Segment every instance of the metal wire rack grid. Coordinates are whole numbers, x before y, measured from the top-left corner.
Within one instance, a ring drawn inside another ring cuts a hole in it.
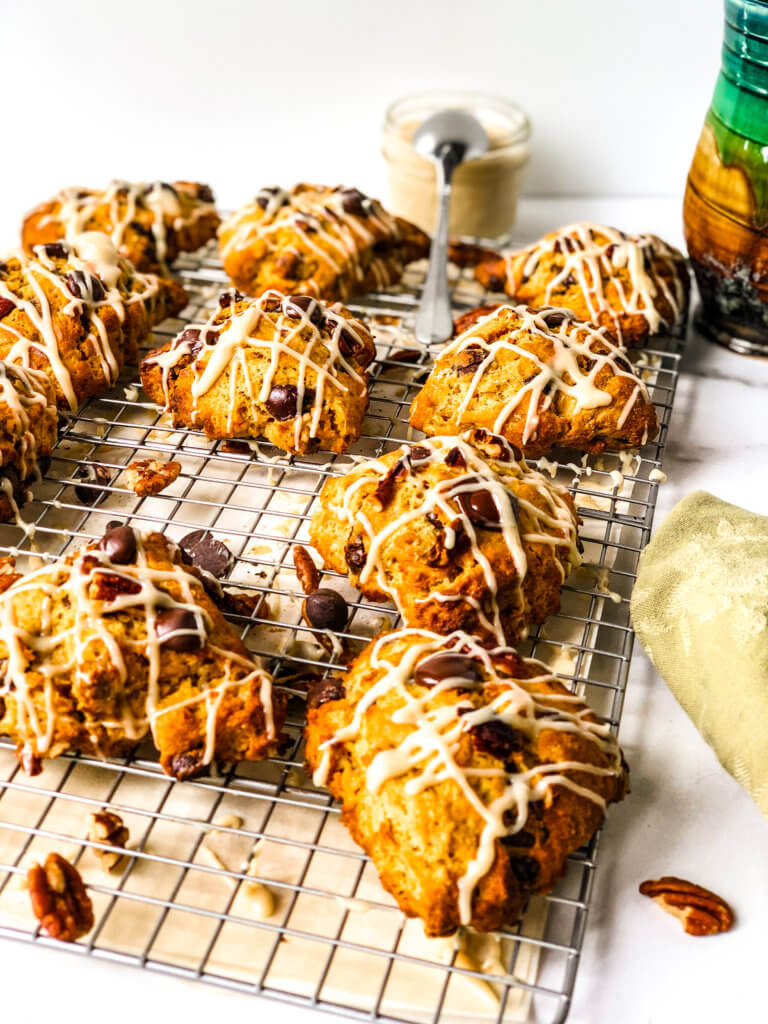
[[[47,764],[36,779],[21,775],[9,741],[0,740],[0,936],[135,965],[365,1020],[410,1021],[565,1019],[570,1005],[593,885],[600,836],[570,858],[566,877],[518,926],[498,935],[491,968],[466,954],[470,945],[438,948],[418,935],[379,886],[371,865],[339,824],[337,806],[303,774],[301,675],[339,670],[338,658],[300,618],[300,591],[290,556],[293,545],[305,545],[313,504],[326,477],[342,472],[349,460],[326,453],[289,458],[268,445],[211,442],[198,432],[173,428],[129,379],[64,423],[52,463],[24,512],[27,528],[0,527],[0,549],[22,560],[52,558],[101,533],[114,518],[179,537],[203,526],[228,543],[236,559],[227,587],[263,598],[250,614],[232,615],[250,649],[262,657],[290,698],[287,730],[292,742],[283,756],[261,764],[232,765],[221,775],[176,784],[162,774],[150,746],[143,745],[129,758],[107,762],[67,755]],[[683,340],[667,336],[637,355],[659,414],[661,433],[633,459],[605,456],[572,463],[573,453],[559,453],[539,466],[569,482],[582,518],[585,566],[565,584],[562,610],[529,638],[526,650],[549,663],[618,730],[633,644],[627,606],[639,555],[649,538]],[[407,334],[424,275],[416,266],[397,292],[371,295],[351,308],[374,319],[378,353],[364,433],[352,454],[376,456],[409,440],[407,409],[430,360]],[[36,929],[22,881],[29,864],[53,848],[68,854],[84,875],[96,908],[96,927],[83,941],[64,948]],[[172,336],[184,323],[198,320],[226,281],[212,248],[181,260],[178,269],[191,297],[181,321],[167,323],[158,334]],[[102,872],[94,852],[104,846],[84,837],[86,814],[104,806],[122,815],[131,832],[130,850],[116,873]],[[338,576],[332,582],[349,599],[351,620],[341,640],[349,651],[398,622],[394,609],[365,602]],[[179,479],[162,494],[142,500],[125,487],[120,474],[137,457],[173,458],[183,463]],[[474,282],[459,273],[453,282],[454,305],[460,310],[489,301]],[[276,905],[266,917],[252,912],[253,882],[266,884]],[[101,468],[107,481],[86,493],[77,471],[85,462]],[[226,855],[210,846],[213,838],[226,845]]]

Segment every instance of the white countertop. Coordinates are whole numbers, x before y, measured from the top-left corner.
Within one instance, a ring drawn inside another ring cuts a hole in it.
[[[585,944],[569,1020],[574,1024],[667,1024],[764,1020],[768,1015],[763,979],[768,919],[768,825],[743,789],[723,770],[637,645],[625,705],[620,738],[632,770],[632,795],[610,813],[601,848]],[[768,364],[722,350],[693,334],[686,350],[664,466],[669,481],[660,488],[657,525],[675,502],[699,487],[758,512],[768,512]],[[51,1019],[67,1024],[101,1017],[113,1024],[156,1021],[171,1024],[212,1020],[258,1020],[260,1024],[314,1024],[335,1018],[202,985],[5,941],[2,945],[3,1013],[16,1024]],[[603,220],[629,230],[650,230],[681,246],[681,200],[572,198],[524,200],[517,235],[525,240],[573,219]],[[733,932],[707,940],[686,936],[678,923],[636,892],[639,881],[665,874],[681,875],[720,892],[732,904],[738,920]]]

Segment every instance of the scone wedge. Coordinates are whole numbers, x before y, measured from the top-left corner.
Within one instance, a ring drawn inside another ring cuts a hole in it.
[[[382,882],[406,915],[421,918],[428,936],[451,935],[460,925],[491,932],[517,922],[531,893],[550,891],[565,871],[567,856],[588,841],[603,822],[607,804],[625,796],[628,774],[617,741],[604,724],[543,665],[505,646],[488,647],[462,631],[443,637],[425,630],[403,629],[378,637],[358,656],[342,679],[324,679],[309,693],[305,753],[316,784],[326,786],[342,804],[342,822],[373,861]]]

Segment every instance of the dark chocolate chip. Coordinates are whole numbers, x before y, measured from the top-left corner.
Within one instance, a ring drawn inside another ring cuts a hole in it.
[[[315,218],[309,218],[298,213],[293,219],[295,226],[306,233],[317,233],[319,226]]]
[[[502,844],[507,846],[526,849],[532,847],[535,843],[535,838],[532,833],[525,831],[520,831],[501,837]]]
[[[207,530],[197,530],[188,534],[179,541],[179,547],[192,565],[209,573],[217,579],[224,578],[234,563],[234,556],[225,544],[214,538]]]
[[[409,456],[412,462],[420,462],[429,459],[433,453],[433,450],[425,446],[418,445],[411,448],[409,452]]]
[[[444,460],[445,464],[449,466],[462,468],[466,467],[466,461],[461,451],[458,447],[453,447],[447,453]]]
[[[2,319],[8,315],[15,308],[15,303],[9,299],[0,296],[0,319]]]
[[[459,375],[462,375],[475,372],[477,368],[486,358],[488,354],[480,345],[473,344],[469,345],[459,353],[458,360],[453,365],[453,371]]]
[[[524,742],[523,734],[500,719],[493,719],[482,723],[472,728],[472,736],[476,749],[506,762],[511,754],[522,749]]]
[[[324,315],[322,306],[314,297],[307,295],[292,295],[287,298],[283,305],[285,316],[291,319],[300,319],[303,313],[307,315],[311,322],[317,325],[323,320]]]
[[[204,752],[201,750],[194,750],[175,755],[171,760],[169,766],[169,773],[179,781],[187,780],[208,772],[208,767],[204,762]]]
[[[500,516],[498,507],[490,491],[484,488],[477,490],[458,494],[458,501],[462,510],[472,523],[487,529],[500,529]]]
[[[490,274],[488,277],[488,290],[492,292],[503,292],[505,285],[505,279],[495,274]]]
[[[307,703],[307,708],[316,708],[326,703],[343,699],[346,695],[345,688],[341,680],[336,677],[330,677],[318,683],[316,681],[310,688]]]
[[[345,356],[350,357],[355,355],[362,351],[364,345],[354,332],[344,324],[341,328],[338,334],[338,344],[340,352]],[[336,329],[338,321],[326,318],[325,325],[327,330],[333,333]]]
[[[305,610],[307,618],[312,626],[318,629],[328,629],[341,632],[345,627],[348,619],[348,610],[346,600],[336,591],[329,588],[318,588],[306,596],[305,603]]]
[[[220,294],[218,300],[219,307],[223,309],[228,308],[231,304],[235,304],[241,301],[245,296],[238,290],[229,290]]]
[[[81,464],[76,470],[74,475],[79,479],[86,481],[96,486],[89,486],[85,483],[75,485],[75,493],[79,501],[85,505],[94,506],[98,504],[105,498],[107,493],[102,488],[110,482],[111,472],[105,467],[88,464]]]
[[[348,567],[354,571],[360,570],[365,566],[367,555],[364,544],[360,539],[355,541],[350,541],[345,547],[345,557]]]
[[[272,387],[266,402],[266,407],[270,414],[278,421],[283,421],[295,417],[297,410],[298,392],[296,386],[290,385],[276,385]]]
[[[414,671],[414,680],[417,684],[432,687],[447,678],[456,677],[471,683],[479,681],[482,677],[481,665],[469,655],[456,652],[445,651],[433,654],[419,662]]]
[[[66,259],[69,254],[69,246],[60,242],[50,243],[42,246],[42,250],[45,256],[49,259]]]
[[[538,877],[540,869],[538,861],[535,858],[525,855],[517,857],[511,857],[509,863],[512,871],[519,883],[526,886],[532,886]]]
[[[207,203],[214,203],[215,199],[214,194],[210,186],[206,184],[199,184],[197,190],[197,198],[201,201]]]
[[[566,310],[562,309],[543,310],[540,314],[540,319],[550,328],[560,327],[563,323],[574,319],[573,314]]]
[[[105,290],[101,281],[96,277],[81,270],[69,271],[66,277],[67,287],[71,294],[77,298],[90,302],[101,302],[105,296]]]
[[[201,649],[204,644],[204,639],[201,635],[196,615],[190,610],[177,607],[162,609],[157,614],[155,623],[156,635],[167,649],[177,652],[187,652]]]
[[[392,353],[388,358],[392,361],[407,363],[417,363],[421,355],[421,351],[416,349],[404,349]]]
[[[576,284],[576,279],[572,273],[569,273],[566,278],[559,282],[559,287],[564,289],[568,289]]]
[[[130,526],[119,525],[108,528],[100,542],[99,546],[114,564],[129,564],[135,559],[137,548],[136,535]]]
[[[365,195],[355,188],[348,188],[340,191],[342,209],[347,213],[361,217],[366,217],[368,214],[367,204],[371,202]]]
[[[259,190],[256,196],[256,202],[262,209],[266,209],[275,198],[283,192],[281,186],[266,186]],[[287,194],[281,204],[282,206],[287,200]]]

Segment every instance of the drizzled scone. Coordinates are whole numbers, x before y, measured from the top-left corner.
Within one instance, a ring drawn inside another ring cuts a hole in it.
[[[29,772],[40,771],[40,761],[70,750],[101,757],[124,755],[150,732],[165,772],[180,779],[202,773],[214,761],[259,760],[277,751],[283,712],[268,673],[257,665],[207,593],[196,569],[183,564],[180,550],[160,533],[141,536],[125,525],[108,529],[102,539],[19,579],[0,595],[0,659],[4,676],[0,689],[0,731],[17,741],[19,760]]]
[[[428,255],[429,238],[413,225],[386,212],[379,202],[352,188],[298,184],[290,193],[276,186],[261,189],[252,202],[244,206],[223,223],[219,231],[221,255],[225,270],[237,287],[253,295],[259,295],[268,289],[312,294],[328,301],[345,301],[352,296],[398,284],[407,263]]]
[[[471,427],[485,428],[502,436],[527,455],[541,455],[557,445],[589,452],[640,447],[658,433],[657,417],[644,382],[634,372],[623,349],[616,346],[605,329],[579,321],[566,309],[503,305],[490,312],[483,306],[474,324],[462,317],[466,330],[443,348],[428,378],[411,405],[410,425],[432,435],[456,434]]]
[[[150,353],[141,364],[142,385],[151,399],[171,411],[174,426],[200,428],[211,438],[265,438],[286,452],[303,453],[322,448],[341,453],[359,437],[368,403],[367,367],[376,353],[370,331],[341,305],[328,306],[312,297],[268,291],[255,301],[231,290],[220,295],[217,309],[206,322],[185,328],[172,342]]]
[[[176,281],[137,273],[129,261],[120,257],[109,239],[103,233],[87,232],[69,241],[36,246],[32,257],[19,252],[0,260],[0,359],[45,372],[54,384],[59,406],[75,411],[88,398],[114,385],[124,364],[137,362],[139,346],[158,322],[179,312],[186,303],[186,291]]]
[[[45,373],[0,361],[0,521],[6,521],[17,516],[26,496],[26,486],[38,478],[41,466],[49,459],[57,436],[58,413],[54,386]]]
[[[531,625],[540,623],[559,609],[561,587],[569,572],[580,563],[576,511],[567,491],[515,459],[507,442],[484,431],[473,431],[461,437],[435,437],[356,466],[343,476],[327,479],[310,525],[310,541],[322,556],[326,568],[349,575],[349,579],[369,601],[392,600],[409,626],[419,626],[445,634],[459,628],[500,643],[522,640]]]
[[[95,231],[108,234],[119,253],[130,260],[138,271],[163,273],[180,252],[193,252],[215,236],[220,221],[214,205],[214,197],[208,185],[188,182],[168,182],[132,183],[116,180],[103,190],[66,188],[27,214],[22,227],[22,244],[29,255],[36,245],[72,239],[84,232]]]
[[[487,289],[506,292],[517,301],[535,306],[553,306],[569,308],[580,318],[605,327],[617,341],[625,346],[637,345],[663,330],[677,330],[684,324],[687,316],[689,277],[682,254],[654,235],[646,234],[632,236],[611,227],[580,222],[548,234],[535,244],[480,263],[475,275]]]
[[[549,892],[565,870],[567,856],[588,841],[603,822],[607,803],[623,798],[628,776],[617,741],[580,698],[572,695],[544,664],[522,657],[511,647],[486,647],[462,631],[445,637],[423,630],[405,629],[383,635],[369,644],[342,679],[321,681],[309,693],[305,752],[317,785],[325,785],[342,804],[342,821],[373,862],[384,885],[407,916],[422,918],[427,935],[449,935],[462,925],[486,932],[516,923],[531,892]]]

